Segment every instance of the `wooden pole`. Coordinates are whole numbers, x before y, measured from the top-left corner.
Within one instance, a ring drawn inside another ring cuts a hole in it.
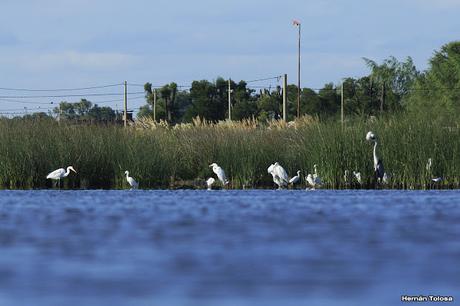
[[[283,79],[283,115],[283,119],[286,123],[287,119],[287,74],[284,74]]]
[[[344,83],[342,79],[341,90],[341,122],[343,126],[344,120]]]
[[[124,115],[123,117],[124,121],[124,127],[127,127],[127,81],[124,81]]]
[[[301,25],[299,22],[298,27],[298,88],[297,107],[297,117],[300,117],[300,108],[301,88],[300,90],[301,84],[301,79],[300,81],[301,75],[301,57],[300,53],[301,47]]]
[[[156,121],[156,101],[157,103],[156,89],[153,89],[153,119],[155,123]]]
[[[231,120],[231,79],[229,79],[228,82],[228,119]]]
[[[385,86],[385,82],[383,82],[382,85],[381,101],[379,102],[381,102],[380,107],[380,111],[382,115],[384,110],[385,94],[386,87]]]

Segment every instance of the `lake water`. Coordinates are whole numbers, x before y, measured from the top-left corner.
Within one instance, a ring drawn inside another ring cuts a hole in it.
[[[460,297],[460,191],[266,191],[127,191],[0,191],[0,305],[98,305],[198,305],[202,306],[213,305],[400,305],[401,295],[437,294],[454,296],[456,305]]]

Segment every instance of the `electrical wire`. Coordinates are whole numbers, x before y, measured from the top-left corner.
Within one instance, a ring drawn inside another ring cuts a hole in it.
[[[86,90],[99,89],[113,87],[120,86],[124,84],[122,83],[118,83],[120,84],[113,84],[97,86],[86,87],[76,88],[67,88],[47,89],[39,89],[19,88],[12,88],[0,87],[0,90],[9,91],[15,91],[36,92],[49,92],[70,91],[77,91]]]

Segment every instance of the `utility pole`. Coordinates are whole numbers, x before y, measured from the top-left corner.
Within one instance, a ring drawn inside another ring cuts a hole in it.
[[[231,79],[229,79],[228,82],[228,119],[231,120]]]
[[[344,82],[342,79],[341,90],[341,121],[343,127],[344,121]]]
[[[382,85],[381,101],[380,108],[381,115],[383,114],[384,108],[385,96],[386,92],[385,91],[386,89],[385,82],[383,82]]]
[[[300,56],[301,48],[301,24],[298,20],[294,20],[293,23],[293,25],[298,27],[298,88],[297,107],[297,117],[300,117],[300,109],[301,89],[301,54]]]
[[[156,121],[156,100],[157,98],[156,93],[156,89],[153,89],[153,119],[155,123]]]
[[[124,117],[123,115],[124,123],[124,127],[127,127],[127,96],[127,81],[124,81]]]
[[[287,121],[287,74],[284,74],[283,79],[283,97],[282,95],[283,101],[283,119],[286,123]]]

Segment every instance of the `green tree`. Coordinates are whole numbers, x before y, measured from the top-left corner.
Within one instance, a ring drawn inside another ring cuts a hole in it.
[[[460,110],[460,41],[454,41],[443,46],[434,55],[430,60],[428,70],[421,74],[413,86],[411,94],[407,100],[408,107],[410,111],[425,112],[430,111],[441,114],[450,114],[454,113],[458,114]]]
[[[282,119],[282,97],[281,93],[277,90],[271,91],[265,89],[260,91],[256,98],[257,102],[258,112],[258,118],[263,121],[265,120]]]
[[[88,112],[88,116],[91,121],[96,122],[104,122],[106,123],[115,121],[116,116],[115,112],[112,108],[108,107],[99,107],[96,103]]]
[[[233,103],[232,105],[233,109],[232,110],[232,120],[239,120],[252,118],[257,116],[258,111],[256,101],[252,94],[254,93],[254,90],[248,89],[246,81],[240,81],[237,85],[232,81],[231,83]]]
[[[402,109],[402,102],[405,97],[417,78],[419,74],[413,62],[412,58],[408,57],[405,62],[399,62],[395,57],[391,56],[383,61],[380,65],[374,61],[366,58],[363,58],[367,66],[371,69],[370,80],[371,93],[374,86],[376,87],[378,104],[378,108],[381,114],[385,109],[395,111]]]
[[[338,113],[340,106],[340,97],[337,92],[337,88],[335,87],[333,83],[328,83],[319,91],[318,95],[320,102],[318,115],[325,118],[330,117]]]
[[[81,99],[79,102],[75,103],[73,103],[75,112],[78,117],[82,118],[87,116],[92,106],[92,103],[89,101],[85,99]]]
[[[224,120],[226,111],[228,107],[225,102],[224,98],[227,89],[223,85],[222,81],[219,81],[219,89],[215,84],[205,80],[191,82],[193,83],[190,90],[190,105],[185,114],[185,121],[191,121],[194,117],[198,116],[203,119],[213,121]]]
[[[177,84],[173,82],[171,83],[163,86],[159,91],[160,96],[163,100],[166,114],[166,118],[168,122],[172,123],[173,121],[173,115],[176,111],[175,106],[175,102],[177,91]]]
[[[138,118],[144,117],[153,118],[153,111],[150,105],[148,104],[146,104],[140,107],[138,112],[137,115]]]
[[[61,120],[67,119],[65,120],[71,120],[77,118],[78,114],[77,116],[75,109],[75,105],[73,103],[69,103],[65,101],[59,102],[59,106],[54,108],[53,111]]]

